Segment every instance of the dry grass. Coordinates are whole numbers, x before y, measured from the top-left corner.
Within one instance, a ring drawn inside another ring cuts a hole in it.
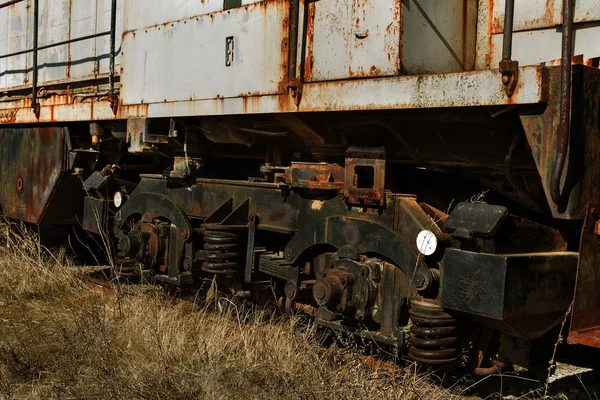
[[[259,398],[320,398],[445,399],[454,397],[450,392],[428,383],[424,378],[401,372],[379,371],[355,353],[320,345],[314,326],[300,323],[299,319],[280,316],[268,310],[252,310],[249,306],[222,299],[216,309],[190,310],[171,301],[164,291],[148,286],[138,288],[135,296],[110,297],[89,290],[63,255],[52,255],[37,243],[36,236],[23,231],[16,235],[4,222],[0,239],[0,392],[7,398],[124,398],[128,399]]]

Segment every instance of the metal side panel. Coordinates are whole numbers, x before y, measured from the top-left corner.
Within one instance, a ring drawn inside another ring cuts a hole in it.
[[[600,290],[600,230],[600,205],[596,204],[589,207],[582,232],[574,302],[573,305],[568,343],[573,344],[580,344],[600,348],[600,298],[598,294]]]
[[[521,31],[537,29],[556,26],[562,24],[562,6],[563,0],[515,0],[514,31]],[[600,2],[597,0],[578,0],[573,3],[575,8],[573,19],[574,23],[591,22],[600,20]],[[495,34],[503,33],[504,26],[505,0],[493,0],[492,5],[492,19],[491,32]]]
[[[0,129],[0,143],[3,153],[0,164],[0,208],[6,217],[36,224],[40,222],[51,199],[66,167],[67,145],[67,129],[60,127],[46,127],[40,128]]]
[[[202,99],[220,99],[234,97],[246,97],[282,93],[286,92],[287,80],[289,1],[273,0],[159,25],[142,30],[126,32],[124,36],[123,53],[122,104],[158,103]]]
[[[71,1],[63,1],[43,0],[39,2],[40,9],[39,12],[39,46],[42,46],[63,41],[68,39],[70,35],[70,15]],[[66,79],[71,71],[68,70],[69,52],[69,48],[65,45],[42,50],[38,52],[38,78],[39,82],[44,82],[62,80]],[[28,48],[32,48],[34,43],[30,40],[28,44]]]
[[[519,32],[513,33],[513,59],[518,61],[520,66],[545,64],[550,65],[552,61],[561,59],[561,49],[562,31],[555,28],[547,28],[547,29]],[[584,60],[600,57],[600,25],[592,26],[574,26],[574,55],[583,55]],[[502,34],[494,34],[491,38],[491,47],[490,52],[491,66],[497,68],[502,57],[502,45],[503,41]]]
[[[95,55],[96,59],[96,74],[107,75],[110,73],[110,35],[94,38]],[[102,32],[110,31],[111,25],[110,19],[111,7],[111,0],[96,0],[96,23],[95,32]],[[123,34],[123,0],[117,0],[117,15],[115,41],[115,72],[118,76],[120,70],[119,66],[121,63],[121,42]],[[71,0],[75,3],[82,0]],[[91,41],[87,46],[91,46]],[[83,58],[78,57],[80,61]]]
[[[552,65],[560,62],[561,54],[562,28],[562,0],[515,0],[513,51],[512,58],[519,62],[519,66],[534,65]],[[505,0],[480,0],[478,14],[476,69],[497,69],[501,59],[503,38]],[[600,27],[598,23],[600,19],[600,0],[579,0],[574,3],[574,56],[583,55],[584,61],[600,57]]]
[[[224,6],[227,0],[183,0],[153,1],[151,6],[148,5],[149,1],[131,0],[125,0],[125,31],[132,31],[150,27],[170,22],[182,20],[193,17],[210,14],[224,10]],[[265,2],[267,0],[240,0],[241,7],[261,2]]]
[[[477,0],[404,0],[403,4],[402,17],[402,73],[409,74],[421,74],[468,71],[474,70],[475,58],[477,11],[478,4]]]
[[[71,35],[74,37],[81,37],[93,34],[96,30],[97,12],[97,0],[77,0],[72,3],[70,12],[71,24]],[[94,73],[94,66],[93,61],[96,55],[96,47],[95,40],[70,43],[71,64],[70,71],[70,75],[74,77],[82,77]]]
[[[8,9],[0,9],[0,54],[5,54],[9,53],[9,49],[8,51],[10,41],[8,39],[9,22],[8,17]],[[7,59],[0,59],[0,88],[7,86]]]
[[[305,80],[311,82],[361,77],[392,76],[399,72],[400,62],[401,0],[380,0],[376,1],[356,0],[327,0],[309,4],[307,39],[307,48]]]
[[[3,54],[16,52],[26,50],[27,46],[28,23],[27,18],[27,10],[25,2],[20,2],[0,10],[0,21],[5,22],[5,24],[0,25],[0,43],[4,41],[4,45],[0,45],[0,50]],[[0,81],[0,90],[10,87],[23,85],[26,81],[27,77],[27,55],[23,54],[0,61],[0,73],[2,77]]]
[[[39,0],[38,46],[41,47],[102,32],[110,31],[110,18],[111,0]],[[109,63],[110,39],[108,35],[45,49],[38,51],[38,83],[41,88],[47,85],[94,79],[100,76],[106,76],[109,72]],[[33,7],[27,2],[22,2],[0,9],[0,56],[33,48]],[[0,90],[15,90],[29,88],[32,77],[32,52],[0,60]],[[120,44],[122,33],[122,10],[123,0],[117,0],[116,50],[115,65],[120,64]]]

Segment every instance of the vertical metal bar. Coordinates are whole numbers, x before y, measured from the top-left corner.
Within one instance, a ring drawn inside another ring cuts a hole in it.
[[[557,134],[557,151],[550,184],[551,197],[554,203],[558,205],[562,202],[561,181],[566,161],[570,132],[570,118],[571,96],[572,72],[572,53],[573,39],[572,34],[573,4],[573,0],[563,0],[563,12],[562,16],[563,20],[562,45],[561,76],[560,120],[560,125]]]
[[[32,84],[32,101],[31,106],[37,114],[39,109],[39,105],[37,100],[38,80],[38,40],[39,18],[39,0],[33,0],[33,47],[32,51],[33,53],[33,57]]]
[[[502,58],[509,61],[512,57],[512,48],[514,12],[514,0],[506,0],[505,5],[504,25],[503,38],[503,45]]]
[[[504,86],[506,95],[511,98],[516,88],[518,77],[518,62],[513,60],[512,59],[513,24],[514,18],[514,0],[505,0],[505,8],[504,23],[503,40],[502,59],[499,65],[499,69],[502,75],[502,82]]]
[[[115,76],[114,78],[115,70],[115,50],[116,28],[116,18],[117,4],[117,0],[112,0],[111,9],[111,17],[110,40],[110,72],[109,79],[110,93],[114,93],[114,84]]]
[[[299,0],[292,0],[290,7],[289,42],[289,59],[288,63],[289,67],[288,74],[289,79],[295,79],[297,71],[297,50],[298,44],[299,22]]]

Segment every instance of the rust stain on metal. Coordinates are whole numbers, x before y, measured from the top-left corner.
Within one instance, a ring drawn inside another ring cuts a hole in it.
[[[589,207],[582,232],[575,295],[573,306],[568,343],[577,344],[600,348],[600,298],[596,295],[600,289],[600,266],[597,255],[600,250],[600,240],[595,231],[600,218],[600,206],[597,204]]]
[[[304,71],[304,81],[312,81],[313,73],[312,69],[314,61],[313,59],[314,55],[313,51],[314,49],[314,39],[315,17],[315,3],[310,3],[308,9],[307,23],[306,46],[306,53]]]
[[[0,176],[2,182],[14,182],[0,187],[0,202],[3,206],[4,213],[7,217],[21,220],[32,223],[39,223],[45,211],[47,205],[65,168],[65,157],[64,130],[60,128],[44,127],[25,129],[0,129],[0,142],[5,151],[4,156],[0,161]]]
[[[10,110],[6,111],[0,111],[0,124],[11,124],[16,122],[16,118],[17,112],[16,110]]]
[[[334,164],[296,163],[292,163],[291,167],[286,171],[285,182],[293,187],[301,188],[325,190],[340,190],[344,185],[344,167]]]

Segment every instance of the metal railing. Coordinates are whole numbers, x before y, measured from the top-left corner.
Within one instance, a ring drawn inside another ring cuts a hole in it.
[[[15,52],[10,54],[0,55],[0,59],[8,58],[24,54],[33,53],[32,88],[32,107],[38,116],[39,112],[39,104],[37,100],[38,84],[38,61],[37,59],[39,51],[59,46],[91,39],[104,36],[110,36],[110,65],[109,80],[110,94],[114,93],[115,55],[116,21],[117,0],[111,0],[111,23],[110,30],[71,39],[42,46],[38,46],[39,26],[39,0],[33,0],[33,48]],[[10,0],[0,4],[0,9],[25,1],[26,0]]]

